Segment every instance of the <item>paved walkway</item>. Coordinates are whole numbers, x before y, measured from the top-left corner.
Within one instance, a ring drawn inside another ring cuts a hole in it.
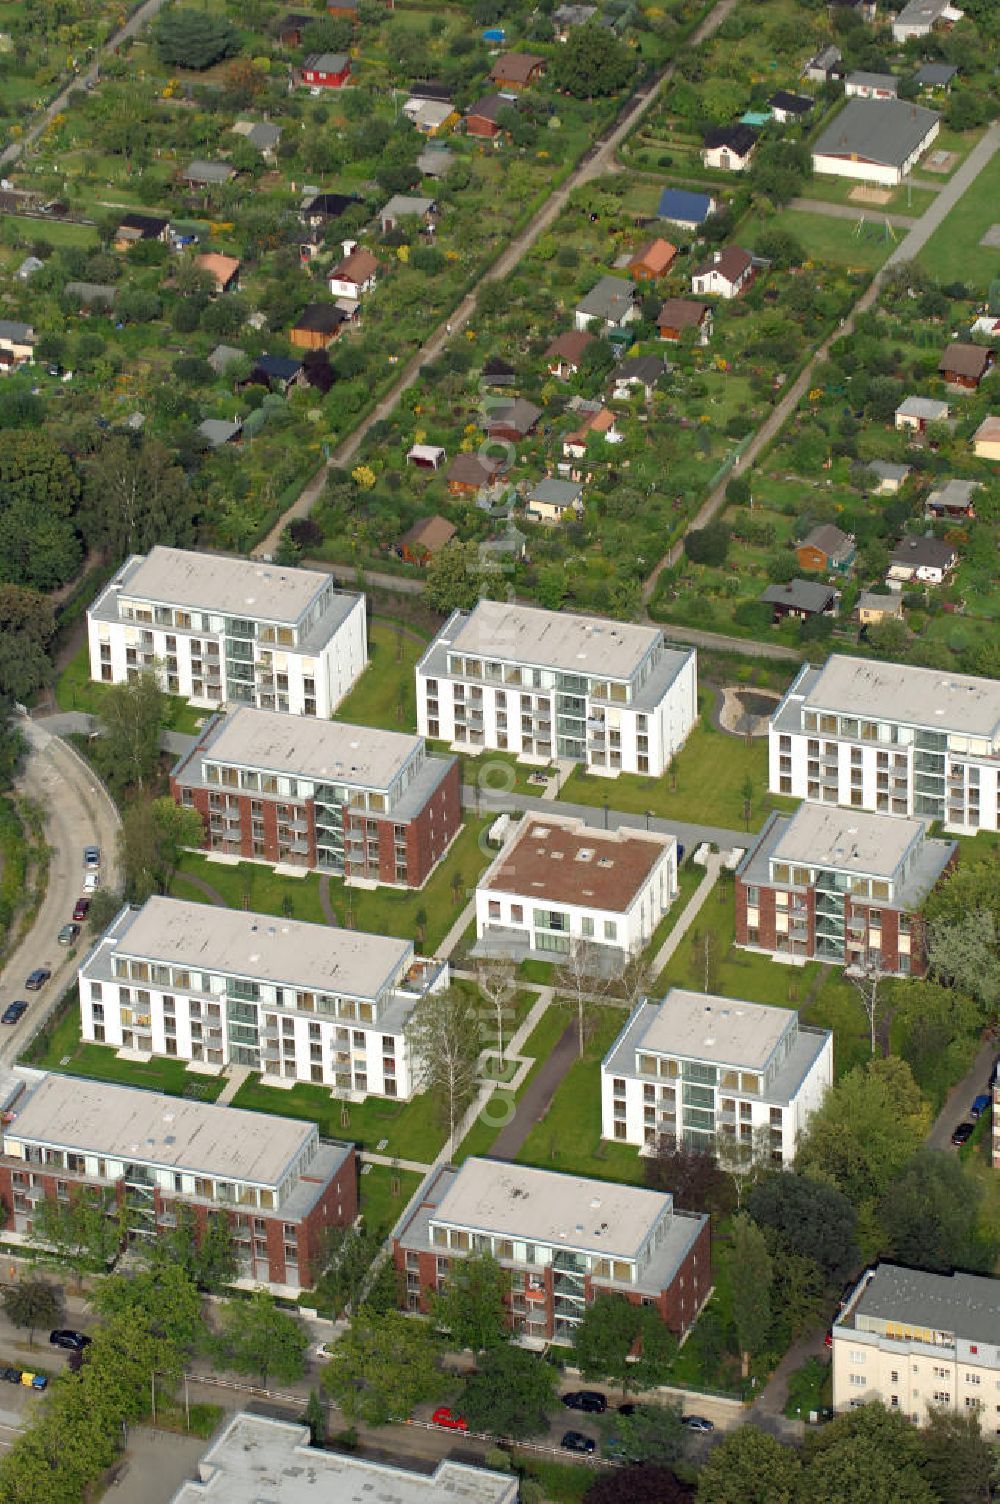
[[[788,387],[732,468],[709,495],[685,531],[703,529],[724,508],[726,486],[731,475],[748,471],[788,420],[811,385],[815,368],[827,359],[831,343],[852,334],[857,318],[875,303],[889,269],[899,264],[913,260],[1000,147],[1000,124],[994,123],[900,243],[896,247],[845,318],[814,353],[796,380]],[[653,598],[660,572],[676,563],[684,552],[682,538],[659,561],[644,584],[642,598],[646,604]]]
[[[997,1040],[988,1039],[980,1045],[970,1070],[951,1090],[925,1141],[930,1147],[945,1151],[951,1151],[950,1137],[952,1132],[959,1122],[968,1119],[969,1110],[976,1096],[989,1092],[989,1084],[998,1050]]]
[[[911,228],[918,222],[916,218],[886,211],[878,205],[855,203],[836,203],[815,199],[796,197],[790,201],[789,207],[795,210],[812,213],[834,218],[859,222],[863,219],[873,224],[886,223],[894,227]]]
[[[675,952],[681,940],[687,932],[717,881],[722,861],[721,854],[709,854],[704,876],[661,948],[649,966],[650,979],[658,978]]]
[[[349,466],[372,425],[391,416],[404,393],[420,378],[423,366],[434,361],[454,337],[459,336],[474,314],[479,288],[488,283],[506,280],[543,233],[550,229],[574,193],[581,186],[615,168],[617,149],[631,132],[639,118],[650,108],[675,70],[670,66],[626,100],[614,124],[585,154],[560,186],[555,188],[525,227],[514,237],[468,293],[409,360],[395,383],[362,421],[335,449],[324,467],[319,470],[252,553],[257,558],[273,555],[285,526],[295,518],[308,516],[324,487],[328,468]],[[719,27],[735,6],[738,0],[719,0],[685,44],[687,49],[696,47]]]
[[[216,1105],[229,1105],[242,1086],[252,1073],[249,1067],[236,1065],[232,1065],[227,1068],[227,1077],[226,1084],[216,1100]]]
[[[457,946],[469,925],[475,919],[475,898],[473,897],[463,908],[461,913],[452,926],[439,946],[435,948],[435,955],[443,959],[447,959]]]
[[[513,1160],[534,1127],[544,1119],[557,1089],[578,1056],[577,1024],[574,1018],[567,1027],[518,1100],[513,1118],[499,1133],[490,1150],[491,1157],[503,1160]]]
[[[714,843],[725,849],[736,847],[745,848],[751,839],[746,833],[726,828],[677,821],[625,811],[619,811],[610,807],[578,804],[560,799],[554,804],[545,798],[520,794],[485,791],[466,784],[463,788],[463,807],[486,814],[517,810],[580,818],[592,826],[604,829],[644,829],[663,834],[673,834],[686,850],[692,850],[704,842]],[[612,783],[607,791],[613,798],[614,788]]]
[[[824,1329],[817,1330],[796,1340],[786,1352],[772,1374],[766,1386],[751,1406],[746,1417],[747,1422],[787,1442],[801,1440],[805,1430],[805,1420],[791,1420],[785,1417],[783,1412],[788,1399],[790,1377],[812,1357],[824,1358],[828,1356],[824,1343]]]
[[[357,1156],[361,1161],[381,1166],[410,1171],[425,1176],[431,1168],[426,1163],[409,1160],[369,1151],[359,1151]]]
[[[226,900],[214,886],[199,875],[186,871],[179,875],[185,883],[193,887],[205,896],[212,905],[224,908],[228,906]]]
[[[339,922],[333,907],[331,896],[331,879],[329,873],[322,873],[319,878],[318,891],[320,903],[326,923],[333,926],[338,926]]]

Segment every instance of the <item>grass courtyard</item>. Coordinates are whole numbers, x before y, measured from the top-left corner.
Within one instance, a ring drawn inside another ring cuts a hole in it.
[[[875,209],[862,227],[860,220],[842,219],[789,207],[779,213],[763,216],[751,215],[739,225],[738,233],[739,243],[753,250],[758,236],[765,230],[781,229],[795,236],[810,259],[844,266],[863,271],[876,271],[892,252],[905,231],[898,229],[893,232],[895,238],[886,234],[883,223],[877,219]]]
[[[999,251],[979,245],[983,235],[995,224],[1000,222],[1000,156],[994,156],[935,231],[916,258],[927,272],[943,283],[961,282],[984,290],[996,274]]]
[[[413,628],[376,618],[369,626],[369,665],[340,705],[335,717],[338,721],[367,725],[393,731],[411,732],[416,726],[415,668],[427,645],[424,639],[415,637]]]
[[[235,1107],[314,1122],[324,1137],[353,1141],[359,1148],[391,1157],[430,1164],[445,1142],[446,1128],[429,1096],[423,1093],[404,1103],[395,1103],[383,1098],[371,1097],[361,1103],[355,1104],[333,1099],[328,1087],[301,1082],[288,1089],[263,1085],[256,1074],[246,1081],[232,1101]]]
[[[61,712],[79,711],[100,717],[109,686],[93,681],[90,677],[89,651],[86,641],[67,665],[56,682],[54,692],[56,703]],[[166,696],[167,712],[166,729],[189,735],[195,734],[211,712],[203,707],[197,708],[178,696]]]

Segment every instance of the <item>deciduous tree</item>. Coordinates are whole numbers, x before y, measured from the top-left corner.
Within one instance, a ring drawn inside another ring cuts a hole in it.
[[[771,1323],[772,1263],[762,1231],[747,1215],[741,1213],[733,1222],[733,1252],[731,1268],[733,1318],[742,1358],[744,1377],[749,1373],[750,1360],[765,1350]]]
[[[505,1437],[524,1438],[545,1433],[548,1429],[550,1413],[554,1405],[559,1379],[558,1372],[544,1357],[508,1343],[486,1352],[478,1363],[477,1370],[467,1381],[462,1397],[463,1412],[472,1428]]]
[[[137,1314],[148,1326],[153,1336],[166,1342],[180,1354],[191,1353],[196,1346],[202,1333],[202,1301],[195,1284],[179,1264],[160,1263],[149,1268],[111,1278],[97,1285],[91,1298],[94,1308],[104,1316],[109,1317],[130,1313]]]
[[[158,765],[159,755],[159,737],[165,721],[167,701],[154,673],[142,672],[135,680],[110,686],[102,702],[101,721],[104,735],[94,745],[94,754],[100,769],[112,786],[120,790],[132,785],[141,790],[149,783]]]
[[[982,1200],[982,1184],[957,1158],[926,1146],[919,1148],[898,1176],[889,1184],[878,1206],[878,1217],[887,1245],[887,1250],[901,1263],[947,1272],[957,1267],[991,1269],[995,1252],[979,1235],[979,1217]]]
[[[591,21],[572,30],[566,43],[559,48],[551,66],[552,79],[556,88],[578,98],[593,98],[613,94],[626,87],[635,73],[635,63],[629,50],[611,32]]]
[[[162,12],[152,28],[154,44],[161,60],[166,64],[201,71],[239,52],[240,41],[237,29],[227,17],[218,13],[173,5]]]
[[[667,1468],[651,1465],[642,1465],[600,1475],[586,1492],[583,1504],[689,1504],[694,1495],[690,1487],[682,1482]]]
[[[574,1350],[577,1365],[587,1380],[609,1379],[620,1387],[623,1396],[657,1381],[676,1348],[676,1340],[653,1308],[633,1305],[620,1295],[601,1294],[586,1308],[575,1333]]]
[[[35,1207],[32,1218],[31,1242],[40,1247],[54,1249],[80,1277],[85,1272],[104,1269],[120,1248],[122,1241],[122,1224],[113,1191],[84,1187],[76,1191],[66,1203],[51,1197],[43,1197]]]
[[[29,1347],[33,1347],[34,1332],[39,1327],[54,1327],[59,1325],[63,1319],[65,1304],[62,1290],[51,1282],[39,1277],[29,1277],[5,1288],[3,1296],[4,1312],[14,1325],[27,1329],[29,1333]]]
[[[698,1478],[697,1504],[796,1504],[800,1497],[799,1488],[801,1465],[797,1452],[756,1427],[744,1425],[726,1434],[712,1450]]]
[[[430,1092],[441,1110],[448,1128],[450,1152],[461,1115],[474,1096],[479,1052],[478,1022],[475,1001],[464,989],[452,987],[441,991],[426,994],[413,1010],[405,1030],[414,1063],[414,1071],[421,1090]]]
[[[151,894],[167,892],[184,849],[200,846],[203,833],[202,818],[196,810],[176,805],[168,796],[154,800],[140,799],[126,805],[119,837],[120,858],[126,896],[133,902],[144,902]]]
[[[349,1422],[378,1425],[407,1418],[418,1403],[432,1397],[439,1383],[437,1362],[438,1346],[430,1326],[413,1320],[396,1310],[377,1316],[364,1308],[353,1317],[350,1328],[330,1349],[330,1356],[324,1368],[322,1382]]]
[[[812,1504],[856,1504],[863,1499],[866,1504],[936,1504],[936,1496],[929,1482],[921,1474],[923,1459],[919,1433],[901,1413],[889,1413],[878,1403],[869,1403],[836,1417],[829,1425],[807,1435],[800,1496]]]
[[[678,1142],[673,1135],[662,1135],[655,1153],[644,1159],[645,1184],[650,1188],[672,1193],[676,1210],[725,1215],[734,1209],[735,1197],[731,1182],[712,1154]]]
[[[475,972],[476,984],[489,1005],[496,1027],[498,1066],[502,1070],[504,1063],[504,1042],[508,1032],[507,1025],[513,1019],[514,1011],[511,1005],[516,994],[516,967],[512,958],[504,956],[482,958],[476,963]]]
[[[768,1176],[750,1190],[746,1203],[747,1214],[761,1227],[772,1229],[786,1251],[816,1260],[832,1284],[842,1282],[858,1262],[858,1249],[855,1241],[856,1211],[847,1196],[835,1186],[793,1171],[784,1171]]]
[[[930,1407],[927,1421],[920,1434],[924,1457],[922,1472],[941,1504],[980,1504],[990,1498],[990,1485],[995,1477],[994,1450],[983,1435],[978,1411],[973,1408],[962,1413]]]
[[[796,1158],[797,1170],[838,1186],[858,1208],[880,1197],[926,1136],[930,1126],[930,1108],[922,1099],[907,1063],[890,1056],[853,1068],[834,1085],[810,1120]]]
[[[437,1325],[448,1334],[451,1344],[461,1349],[470,1348],[476,1353],[507,1344],[509,1335],[506,1317],[505,1297],[510,1288],[510,1276],[490,1254],[482,1253],[455,1260],[444,1286],[432,1299],[432,1315]]]
[[[183,547],[194,542],[195,500],[186,476],[164,444],[151,436],[135,440],[117,434],[107,439],[86,462],[86,500],[87,530],[90,541],[112,558],[133,552],[146,553],[155,543]]]
[[[563,960],[556,969],[555,984],[558,990],[568,994],[576,1012],[579,1057],[583,1056],[591,1015],[602,999],[610,990],[611,980],[599,947],[591,939],[575,936],[569,940],[569,948]]]
[[[269,1376],[283,1382],[293,1382],[304,1373],[308,1336],[298,1318],[280,1309],[270,1293],[261,1291],[245,1299],[235,1299],[224,1303],[219,1314],[220,1326],[216,1346],[220,1361],[235,1372],[259,1374],[261,1387],[266,1389]]]

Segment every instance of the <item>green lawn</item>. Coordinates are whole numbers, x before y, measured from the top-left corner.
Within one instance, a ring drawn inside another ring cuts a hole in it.
[[[359,1178],[359,1210],[365,1217],[367,1226],[381,1237],[388,1235],[420,1183],[421,1177],[415,1172],[396,1169],[386,1166],[371,1164],[363,1167]],[[393,1182],[400,1188],[394,1193]]]
[[[997,205],[1000,194],[1000,156],[994,156],[917,255],[917,259],[928,272],[943,283],[958,281],[985,289],[997,272],[998,251],[979,246],[983,234],[995,223],[1000,222],[1000,210]]]
[[[779,964],[768,956],[736,948],[734,944],[734,900],[732,883],[718,883],[707,897],[694,923],[679,945],[657,982],[654,995],[662,995],[671,986],[710,992],[776,1006],[797,1006],[805,996],[814,967],[797,968]]]
[[[96,248],[98,239],[97,226],[83,225],[69,221],[50,220],[40,221],[36,219],[13,215],[4,215],[0,221],[0,227],[6,232],[16,231],[23,236],[26,243],[45,242],[54,247],[72,247]]]
[[[678,872],[678,893],[669,910],[655,930],[645,953],[648,958],[655,958],[679,920],[685,909],[704,877],[704,869],[693,864],[688,860],[683,863]]]
[[[832,1405],[832,1368],[830,1360],[813,1357],[789,1376],[788,1397],[784,1413],[787,1418],[807,1420],[810,1413]]]
[[[426,641],[413,641],[410,627],[398,632],[393,624],[382,619],[372,621],[369,630],[369,665],[339,706],[335,719],[397,731],[414,731],[416,727],[415,665],[427,647]]]
[[[100,716],[109,686],[93,681],[90,676],[89,651],[85,642],[57,679],[54,692],[57,705],[61,711],[79,711]],[[165,723],[166,729],[194,735],[212,712],[203,707],[196,708],[180,697],[167,696],[167,717]]]
[[[649,811],[659,818],[717,826],[739,832],[744,829],[742,787],[749,776],[754,786],[755,798],[751,805],[751,827],[760,828],[772,804],[766,796],[768,765],[767,738],[756,739],[748,748],[743,739],[706,726],[704,714],[694,727],[676,759],[676,789],[669,774],[653,779],[625,773],[611,781],[576,769],[561,790],[560,800],[601,807],[606,801],[610,807],[639,814]]]
[[[361,1149],[430,1164],[445,1142],[446,1132],[433,1101],[427,1094],[417,1095],[404,1104],[374,1097],[357,1104],[334,1100],[328,1087],[299,1082],[289,1090],[263,1085],[259,1076],[253,1074],[235,1095],[233,1106],[315,1122],[323,1136],[355,1142]]]
[[[330,880],[331,902],[337,923],[372,933],[411,938],[417,935],[417,915],[425,914],[423,952],[430,955],[442,941],[471,895],[479,875],[495,854],[479,839],[489,820],[468,819],[445,857],[421,890],[380,888],[371,890],[347,886],[339,879]],[[266,865],[248,862],[235,864],[212,862],[203,853],[185,853],[170,891],[181,897],[199,898],[185,878],[190,875],[198,876],[217,890],[228,906],[284,916],[290,902],[292,918],[319,923],[326,922],[319,897],[319,876],[311,872],[298,879],[277,875]]]
[[[516,1093],[505,1092],[494,1094],[493,1105],[487,1116],[477,1120],[453,1156],[455,1163],[461,1163],[471,1155],[488,1155],[500,1130],[504,1104],[516,1102],[542,1063],[549,1055],[569,1022],[569,1012],[564,1008],[553,1004],[545,1012],[521,1050],[524,1057],[535,1061]]]
[[[883,222],[878,220],[874,207],[863,229],[858,229],[859,222],[789,208],[775,215],[760,216],[752,215],[741,223],[737,231],[740,243],[752,249],[762,231],[779,228],[794,235],[811,259],[845,266],[849,268],[872,271],[881,266],[906,231],[894,230],[895,240],[885,235]]]

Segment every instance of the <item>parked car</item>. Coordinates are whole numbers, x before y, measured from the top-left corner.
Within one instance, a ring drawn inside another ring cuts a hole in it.
[[[25,986],[28,990],[35,991],[40,991],[51,976],[51,970],[47,968],[42,967],[36,969],[31,972],[26,980]]]
[[[84,862],[84,866],[87,871],[95,871],[99,870],[100,864],[100,848],[95,845],[89,845],[84,848],[83,858]]]
[[[560,1445],[564,1449],[574,1452],[589,1455],[594,1454],[597,1445],[593,1439],[577,1431],[570,1430],[563,1434]]]
[[[957,1125],[951,1136],[951,1141],[952,1145],[959,1147],[968,1142],[974,1131],[974,1124],[968,1121],[964,1121]]]
[[[91,900],[89,897],[81,897],[77,901],[74,907],[72,917],[75,922],[83,921],[86,917],[89,911]]]
[[[603,1392],[584,1390],[565,1393],[562,1397],[562,1402],[565,1407],[589,1413],[601,1414],[607,1410],[607,1401]]]
[[[0,1369],[0,1380],[16,1384],[20,1384],[20,1370],[9,1366],[2,1366]]]
[[[80,1351],[90,1343],[92,1339],[87,1335],[74,1329],[63,1328],[51,1330],[49,1339],[50,1344],[71,1351]]]
[[[99,886],[99,872],[95,871],[89,871],[85,873],[83,886],[85,895],[92,896],[97,890]]]
[[[974,1121],[979,1119],[989,1108],[991,1104],[991,1097],[987,1094],[979,1094],[975,1098],[970,1110],[970,1118]]]
[[[626,1402],[621,1404],[617,1407],[619,1415],[632,1416],[638,1412],[640,1407],[634,1402]]]
[[[464,1417],[456,1414],[449,1408],[444,1406],[436,1408],[431,1417],[432,1423],[447,1429],[464,1432],[468,1431],[468,1424]]]
[[[715,1427],[714,1422],[703,1416],[692,1414],[682,1416],[682,1423],[687,1429],[701,1433],[709,1433],[714,1431]]]
[[[80,932],[80,928],[78,924],[70,922],[61,927],[57,937],[58,943],[68,946],[73,944],[77,938]]]
[[[27,1002],[23,1000],[17,1000],[8,1005],[0,1017],[0,1022],[7,1025],[12,1025],[17,1023],[27,1010],[28,1006]]]

